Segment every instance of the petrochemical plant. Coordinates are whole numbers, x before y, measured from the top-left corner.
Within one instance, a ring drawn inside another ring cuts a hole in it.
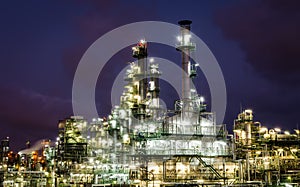
[[[196,65],[190,61],[190,55],[196,47],[191,38],[190,29],[191,21],[184,20],[179,22],[180,28],[179,44],[175,46],[182,56],[182,99],[175,101],[174,110],[168,110],[161,106],[159,97],[160,93],[159,78],[161,74],[158,64],[148,59],[147,41],[141,39],[136,46],[132,47],[132,56],[137,59],[126,72],[125,80],[127,83],[121,96],[119,105],[113,107],[111,114],[104,118],[95,118],[89,122],[81,116],[72,116],[58,122],[59,131],[57,140],[53,141],[47,140],[41,141],[38,148],[30,146],[26,149],[17,153],[10,151],[8,138],[1,141],[0,180],[0,186],[9,187],[21,187],[94,186],[167,187],[178,186],[300,186],[300,136],[298,128],[293,132],[284,131],[278,128],[268,129],[259,122],[254,121],[252,110],[243,110],[234,121],[233,128],[233,134],[228,134],[225,124],[216,124],[215,114],[206,110],[206,105],[202,97],[193,92],[191,84],[193,79],[196,75]]]

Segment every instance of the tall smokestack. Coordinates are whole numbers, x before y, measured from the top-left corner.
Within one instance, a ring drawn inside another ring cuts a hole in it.
[[[178,37],[179,44],[178,44],[176,49],[181,52],[182,58],[182,67],[183,71],[182,76],[182,90],[181,107],[181,111],[182,119],[189,118],[189,114],[190,108],[189,110],[191,99],[191,83],[190,72],[191,68],[190,57],[190,52],[195,49],[195,45],[190,41],[191,37],[190,28],[192,21],[188,20],[183,20],[178,22],[180,26],[180,34]]]
[[[178,36],[178,39],[179,43],[177,46],[177,51],[181,51],[182,59],[182,67],[183,71],[182,78],[182,98],[183,100],[190,99],[191,97],[191,80],[189,74],[190,76],[190,51],[195,49],[195,45],[191,43],[190,39],[191,37],[190,30],[192,21],[188,20],[183,20],[178,22],[181,28],[180,29],[180,36]]]

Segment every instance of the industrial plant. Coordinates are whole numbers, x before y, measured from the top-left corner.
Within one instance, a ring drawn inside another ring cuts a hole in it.
[[[179,21],[180,29],[176,49],[182,56],[182,96],[180,100],[174,101],[174,109],[165,109],[160,102],[160,87],[159,82],[161,74],[158,63],[148,58],[148,45],[145,39],[140,40],[132,49],[132,57],[137,60],[131,63],[125,77],[126,84],[118,106],[113,106],[111,114],[102,118],[86,119],[81,116],[71,116],[58,122],[58,135],[56,140],[42,140],[38,149],[28,145],[28,149],[15,153],[9,150],[9,138],[1,140],[0,165],[0,186],[9,187],[59,187],[63,186],[74,187],[102,187],[106,186],[151,187],[199,186],[203,187],[222,186],[300,186],[300,133],[298,128],[293,131],[287,131],[277,128],[269,129],[259,122],[255,120],[251,109],[242,110],[233,123],[233,134],[229,133],[225,124],[217,124],[215,113],[207,110],[205,99],[196,93],[192,86],[193,79],[197,74],[196,70],[198,65],[189,59],[196,47],[190,32],[192,22],[188,20]]]

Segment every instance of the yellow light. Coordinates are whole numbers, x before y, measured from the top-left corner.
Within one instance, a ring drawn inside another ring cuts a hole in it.
[[[284,131],[284,134],[289,135],[290,135],[290,132],[288,131]]]
[[[261,127],[259,131],[261,133],[267,132],[269,130],[265,127]]]
[[[261,151],[256,151],[256,154],[260,155],[261,153]]]
[[[291,149],[291,152],[297,152],[297,149]]]
[[[237,129],[238,130],[232,130],[237,133],[241,133],[241,130]]]
[[[281,129],[279,128],[275,128],[273,129],[277,132],[281,132]]]

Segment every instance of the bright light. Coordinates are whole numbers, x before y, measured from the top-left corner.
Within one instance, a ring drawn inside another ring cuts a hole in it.
[[[185,43],[189,43],[190,41],[191,35],[187,34],[188,35],[184,35],[184,41]]]
[[[154,61],[154,58],[150,58],[149,61],[151,63],[155,62]]]
[[[146,42],[144,41],[146,40],[142,39],[141,38],[140,43],[144,44]]]
[[[281,132],[281,129],[279,128],[275,128],[273,129],[277,132]]]
[[[261,127],[259,131],[261,133],[267,132],[269,130],[265,127]]]
[[[181,36],[177,36],[177,39],[180,43],[182,41],[182,37]]]
[[[261,154],[261,151],[256,151],[256,154],[259,155]]]
[[[291,152],[297,152],[297,149],[291,149]]]
[[[117,124],[116,121],[117,120],[111,120],[110,124],[111,122],[111,126],[114,130],[115,129]]]
[[[232,130],[237,133],[241,133],[241,130],[237,129],[236,130]]]
[[[200,65],[197,63],[196,62],[195,67],[198,67]]]
[[[139,95],[135,95],[134,98],[135,99],[140,100],[140,96]]]
[[[200,102],[202,102],[202,103],[205,101],[204,97],[201,96],[200,98]]]
[[[289,135],[290,135],[290,132],[288,131],[284,131],[284,134]]]

